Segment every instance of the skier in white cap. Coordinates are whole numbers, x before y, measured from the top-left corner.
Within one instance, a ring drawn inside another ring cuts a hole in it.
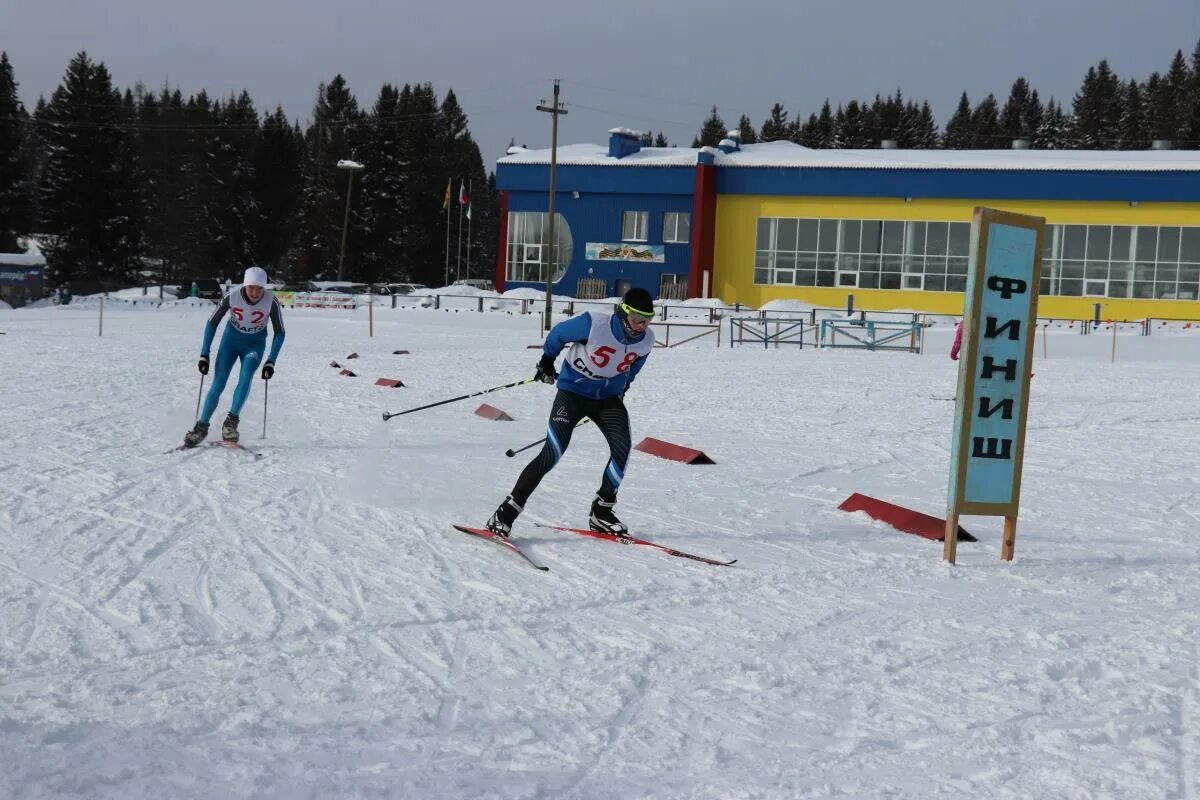
[[[240,360],[240,371],[229,413],[222,426],[223,440],[238,442],[239,414],[248,397],[258,365],[262,360],[267,338],[266,327],[270,318],[273,334],[270,353],[261,369],[261,378],[268,381],[273,375],[275,362],[285,337],[281,306],[272,293],[266,289],[267,273],[260,267],[249,267],[245,272],[242,285],[233,289],[220,302],[206,324],[198,367],[202,375],[208,374],[210,348],[221,319],[229,311],[230,317],[218,349],[212,384],[204,402],[200,417],[184,439],[185,447],[194,447],[206,438],[210,422],[235,361]]]

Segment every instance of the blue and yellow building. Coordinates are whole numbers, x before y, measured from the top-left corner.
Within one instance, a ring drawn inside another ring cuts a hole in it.
[[[968,260],[970,218],[976,205],[1045,217],[1047,225],[1039,315],[1090,319],[1098,302],[1106,319],[1200,318],[1200,151],[1092,151],[812,150],[785,141],[745,145],[730,137],[717,148],[646,148],[635,131],[612,129],[607,147],[589,143],[557,148],[555,207],[557,263],[552,280],[557,294],[606,298],[638,285],[663,298],[712,297],[757,307],[775,299],[793,299],[819,306],[841,307],[853,293],[855,307],[876,310],[905,309],[951,314],[961,312]],[[550,259],[548,211],[551,151],[514,148],[496,166],[502,205],[498,286],[544,288]]]

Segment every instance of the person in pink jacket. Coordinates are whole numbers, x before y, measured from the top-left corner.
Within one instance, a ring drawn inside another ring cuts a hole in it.
[[[950,358],[953,360],[958,360],[962,342],[963,328],[963,322],[961,319],[957,324],[953,341],[950,353]]]

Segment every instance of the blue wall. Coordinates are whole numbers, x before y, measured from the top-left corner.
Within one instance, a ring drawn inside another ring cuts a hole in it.
[[[662,273],[672,273],[687,277],[690,268],[691,244],[663,244],[663,212],[693,213],[694,167],[664,168],[578,167],[560,166],[557,171],[555,209],[569,224],[573,243],[571,260],[564,278],[555,284],[555,292],[574,295],[579,278],[600,278],[608,281],[608,295],[616,295],[616,280],[628,280],[632,286],[644,288],[657,298]],[[661,264],[629,261],[586,261],[586,242],[621,243],[622,215],[625,210],[649,212],[646,244],[664,245],[665,262]],[[497,174],[497,187],[509,191],[508,212],[547,212],[549,171],[546,165],[501,165]],[[506,281],[506,289],[527,286],[543,288],[540,284]]]
[[[937,199],[1027,199],[1093,201],[1200,202],[1200,172],[1112,172],[889,169],[805,168],[726,168],[718,168],[717,194],[805,196],[906,197]]]

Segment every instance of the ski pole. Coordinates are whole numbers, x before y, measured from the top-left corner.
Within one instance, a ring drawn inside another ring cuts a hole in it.
[[[542,437],[541,439],[516,449],[510,449],[506,450],[505,455],[510,458],[519,453],[541,444],[545,442],[548,437]],[[590,418],[585,418],[577,423],[575,427],[577,428],[589,422]]]
[[[386,421],[393,417],[412,413],[434,407],[467,399],[473,397],[496,391],[515,387],[534,382],[536,378],[530,378],[523,380],[487,389],[437,402],[398,412],[383,412],[382,417]]]
[[[200,387],[198,393],[195,415],[195,419],[199,419],[200,404],[206,375],[202,372],[201,376]]]
[[[263,431],[261,438],[266,440],[267,420],[267,410],[269,394],[269,381],[264,379],[264,398]]]

